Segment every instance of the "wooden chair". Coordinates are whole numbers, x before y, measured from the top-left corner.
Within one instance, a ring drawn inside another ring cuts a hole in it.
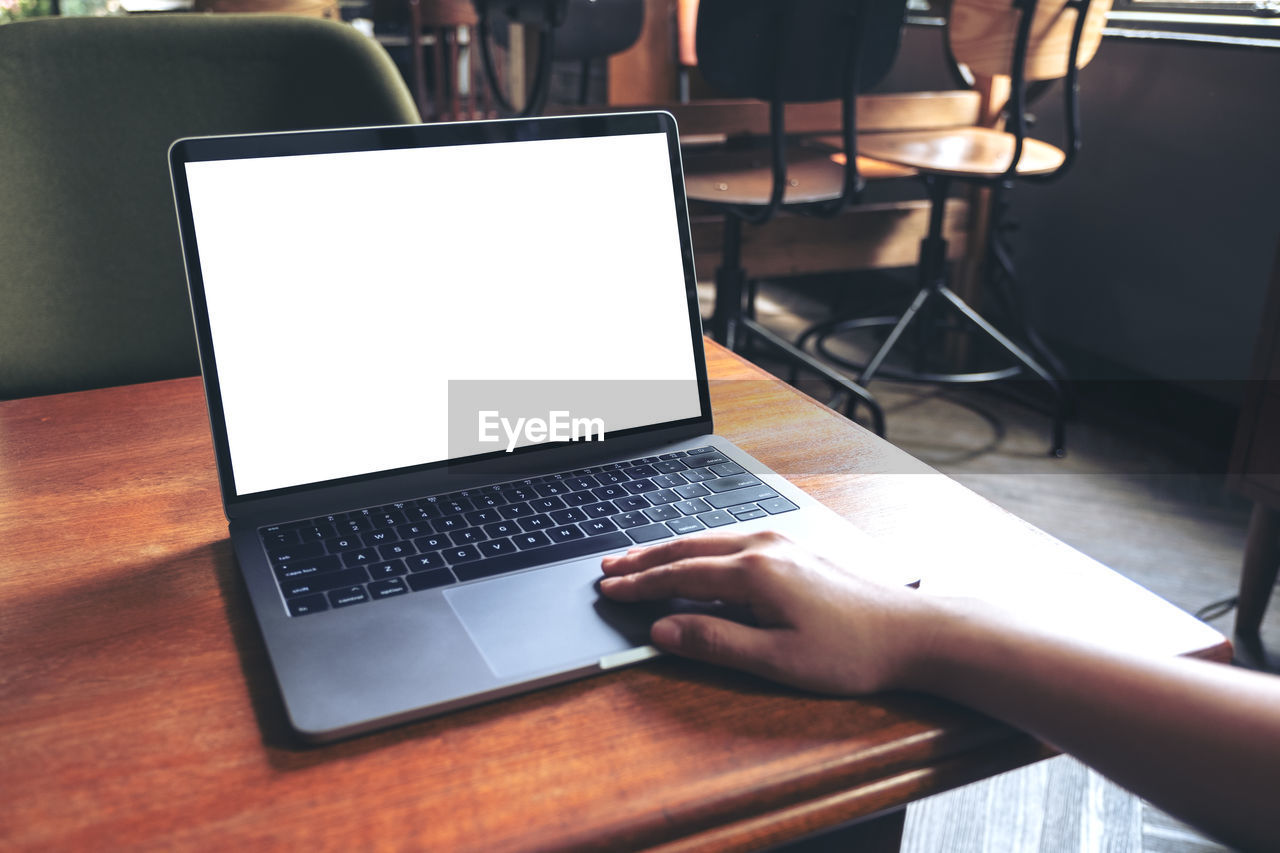
[[[500,0],[475,0],[480,19],[479,32],[482,59],[487,79],[499,106],[505,114],[520,116],[538,115],[544,111],[551,88],[551,68],[554,61],[572,61],[580,64],[578,103],[585,104],[588,99],[590,72],[593,61],[625,51],[637,41],[643,28],[645,9],[644,0]],[[492,53],[494,25],[499,19],[520,24],[538,33],[537,54],[532,84],[519,103],[504,93],[501,73]]]
[[[845,394],[850,412],[860,402],[869,406],[876,431],[883,433],[883,411],[866,390],[746,316],[742,309],[748,279],[741,263],[743,225],[761,226],[781,211],[822,218],[833,217],[857,199],[864,183],[857,156],[834,163],[831,148],[792,139],[787,131],[787,104],[840,100],[840,151],[854,151],[857,134],[857,95],[883,78],[896,55],[905,6],[904,0],[792,0],[786,4],[765,0],[701,0],[697,14],[696,60],[703,77],[720,93],[733,98],[753,98],[769,104],[769,131],[765,139],[737,138],[710,151],[688,151],[684,161],[688,199],[711,207],[723,214],[721,263],[716,273],[716,296],[710,331],[725,345],[734,349],[745,337],[764,344],[795,366],[817,373]]]
[[[917,295],[901,316],[864,318],[832,325],[807,333],[818,340],[821,353],[853,371],[862,385],[878,376],[926,381],[967,383],[998,380],[1029,373],[1046,383],[1054,399],[1051,455],[1061,456],[1065,451],[1065,419],[1070,405],[1059,367],[1025,324],[1021,344],[997,328],[947,286],[947,245],[942,228],[944,205],[953,182],[964,181],[1007,191],[1015,181],[1047,181],[1061,176],[1073,161],[1081,142],[1078,103],[1078,71],[1092,58],[1098,47],[1111,0],[953,0],[949,18],[949,43],[953,56],[979,78],[997,79],[1007,74],[1007,126],[864,134],[857,147],[862,155],[917,170],[926,184],[932,211],[930,230],[920,248]],[[955,328],[931,321],[923,312],[932,307],[949,310],[968,327],[993,342],[1015,363],[1006,368],[958,373],[889,368],[886,359],[914,321],[917,366],[927,349],[946,350],[948,336],[932,330]],[[1066,150],[1027,135],[1025,110],[1027,83],[1065,78],[1063,103],[1067,119]],[[857,363],[837,357],[822,342],[834,333],[877,326],[891,329],[866,362]],[[997,246],[990,257],[996,272],[1012,278],[1012,268]]]
[[[300,16],[181,15],[45,18],[0,26],[0,301],[0,399],[196,375],[200,370],[165,153],[174,139],[185,136],[417,122],[418,117],[405,84],[382,48],[348,26]],[[334,222],[334,239],[341,239],[342,222]]]

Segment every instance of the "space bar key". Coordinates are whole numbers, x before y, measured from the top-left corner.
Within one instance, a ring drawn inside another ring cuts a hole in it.
[[[571,559],[609,551],[623,550],[632,546],[632,541],[620,531],[604,534],[514,553],[494,556],[477,561],[454,566],[453,571],[461,581],[473,580],[567,559]]]

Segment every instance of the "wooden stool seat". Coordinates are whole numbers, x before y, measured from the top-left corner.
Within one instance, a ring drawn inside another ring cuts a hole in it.
[[[988,128],[971,127],[958,129],[862,135],[859,140],[859,150],[866,156],[933,174],[963,177],[1001,175],[1008,169],[1013,159],[1016,139],[1012,134]],[[1048,174],[1059,168],[1065,160],[1065,153],[1054,145],[1026,137],[1016,171],[1018,175]]]
[[[743,151],[686,152],[684,159],[686,191],[689,198],[721,204],[754,205],[764,206],[769,204],[773,185],[769,148],[754,147]],[[796,145],[787,147],[787,185],[784,191],[783,204],[803,204],[838,199],[842,195],[845,170],[842,164],[834,162],[829,151]]]

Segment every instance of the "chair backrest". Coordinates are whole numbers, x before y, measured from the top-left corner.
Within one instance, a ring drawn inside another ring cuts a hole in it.
[[[196,374],[198,362],[166,159],[168,144],[181,136],[417,122],[418,116],[409,92],[382,48],[345,25],[300,17],[214,15],[39,19],[0,28],[0,399]],[[342,222],[334,222],[334,239],[341,239]]]
[[[952,56],[980,78],[1011,74],[1020,15],[1019,6],[1010,0],[952,0],[949,16],[949,39]],[[1030,28],[1024,71],[1026,81],[1057,79],[1065,76],[1077,15],[1067,0],[1038,0]],[[1100,43],[1112,0],[1090,0],[1081,35],[1076,62],[1076,68],[1082,68],[1092,59]]]
[[[553,52],[556,59],[580,61],[611,56],[630,48],[638,40],[643,28],[645,9],[644,0],[609,0],[602,2],[595,0],[569,0],[563,23],[556,29]]]
[[[885,76],[898,50],[906,0],[700,0],[697,19],[696,50],[698,68],[707,81],[723,95],[789,102],[811,102],[838,99],[843,95],[851,57],[857,56],[857,89],[864,92]]]

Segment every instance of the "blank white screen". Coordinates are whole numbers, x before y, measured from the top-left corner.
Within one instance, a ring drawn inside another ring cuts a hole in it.
[[[694,357],[666,138],[663,133],[188,163],[186,173],[237,494],[242,495],[447,459],[447,380],[604,379],[685,380],[692,393],[655,407],[654,423],[700,414]],[[648,424],[610,421],[611,430]]]

